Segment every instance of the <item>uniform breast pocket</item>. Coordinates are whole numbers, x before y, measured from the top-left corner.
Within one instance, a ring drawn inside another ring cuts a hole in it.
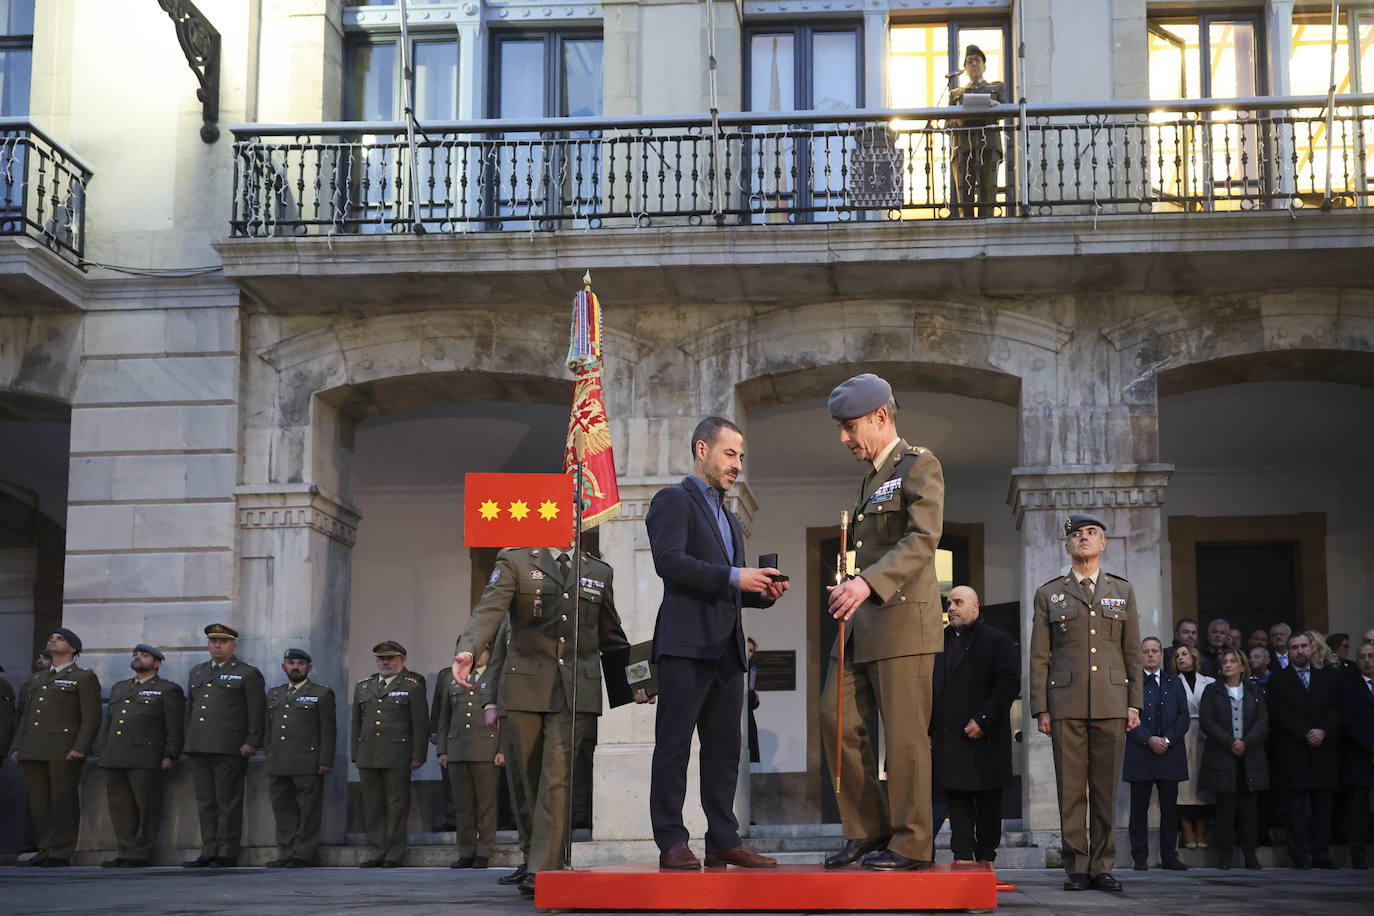
[[[215,686],[225,689],[236,691],[243,691],[243,682],[241,679],[221,678],[214,682]]]
[[[1118,639],[1122,636],[1124,630],[1126,615],[1126,610],[1124,606],[1109,605],[1104,603],[1101,607],[1101,616],[1107,627],[1108,635],[1113,638]]]
[[[890,543],[900,538],[904,532],[905,524],[905,514],[902,510],[901,500],[898,494],[894,494],[881,503],[873,504],[868,512],[868,516],[877,530],[876,536],[882,538],[884,542]]]
[[[1051,606],[1047,615],[1053,638],[1054,644],[1058,644],[1066,639],[1071,629],[1076,625],[1081,612],[1079,606],[1072,604],[1061,607]]]

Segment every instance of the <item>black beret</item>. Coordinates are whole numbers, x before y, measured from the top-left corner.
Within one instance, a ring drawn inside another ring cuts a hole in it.
[[[374,656],[381,657],[387,657],[404,656],[408,654],[404,646],[395,641],[387,640],[375,645],[373,651]]]
[[[152,646],[141,643],[134,646],[134,651],[140,651],[149,654],[160,662],[165,660],[164,655],[162,651]]]
[[[1091,525],[1100,528],[1105,534],[1107,527],[1105,523],[1095,516],[1090,514],[1073,514],[1066,518],[1064,525],[1064,532],[1066,537],[1078,530]]]
[[[82,642],[78,636],[70,629],[63,627],[58,627],[53,632],[58,635],[61,635],[68,644],[71,645],[77,654],[81,653],[82,649]]]
[[[302,660],[308,663],[312,663],[313,661],[309,653],[302,649],[298,648],[288,648],[284,654],[283,660]]]
[[[843,421],[865,416],[886,405],[892,394],[892,389],[889,383],[875,374],[865,373],[851,378],[837,386],[831,393],[829,399],[829,408],[832,418]]]

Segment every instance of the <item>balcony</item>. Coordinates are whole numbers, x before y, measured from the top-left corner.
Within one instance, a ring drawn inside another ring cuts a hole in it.
[[[81,160],[28,121],[15,118],[0,118],[0,314],[15,311],[30,311],[35,308],[65,310],[78,306],[80,273],[72,269],[82,267],[84,256],[85,192],[93,173]]]
[[[1161,274],[1182,289],[1196,282],[1287,285],[1318,270],[1369,273],[1348,256],[1369,246],[1374,175],[1374,95],[1340,96],[1329,111],[1322,97],[1112,103],[836,113],[800,112],[684,117],[473,122],[423,125],[413,161],[403,123],[235,126],[235,172],[229,239],[220,246],[228,273],[256,298],[282,308],[322,293],[343,306],[379,307],[371,282],[385,277],[388,305],[399,308],[436,294],[439,278],[464,277],[463,289],[444,288],[445,301],[563,297],[568,280],[558,273],[590,264],[636,276],[637,295],[670,302],[689,290],[693,301],[765,301],[844,292],[853,296],[933,291],[1100,287],[1105,266],[1114,283],[1153,289]],[[1005,152],[989,199],[954,190],[970,156]]]

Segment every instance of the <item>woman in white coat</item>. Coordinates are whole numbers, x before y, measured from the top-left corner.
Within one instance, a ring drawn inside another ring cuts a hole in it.
[[[1184,846],[1188,848],[1203,848],[1207,847],[1206,836],[1207,807],[1215,804],[1212,792],[1198,789],[1198,780],[1201,770],[1201,759],[1205,740],[1201,732],[1199,721],[1199,705],[1204,689],[1215,680],[1201,673],[1201,655],[1195,647],[1180,645],[1175,648],[1172,662],[1174,673],[1178,675],[1183,687],[1191,720],[1189,730],[1185,737],[1189,776],[1188,780],[1179,783],[1177,801]]]

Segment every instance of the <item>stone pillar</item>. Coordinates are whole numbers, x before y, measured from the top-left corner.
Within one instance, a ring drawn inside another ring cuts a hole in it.
[[[255,73],[250,74],[256,91],[253,120],[272,123],[305,123],[337,120],[340,116],[343,64],[342,0],[268,0],[262,5]]]
[[[1269,87],[1267,94],[1277,96],[1289,95],[1291,88],[1290,62],[1292,47],[1292,34],[1293,0],[1267,0],[1266,9],[1265,34],[1267,38]],[[1296,181],[1293,150],[1295,140],[1292,124],[1281,123],[1276,126],[1277,149],[1274,158],[1277,169],[1278,191],[1291,196],[1296,190]],[[1270,206],[1276,209],[1287,209],[1290,202],[1287,198],[1280,197],[1272,200]]]
[[[1131,580],[1136,595],[1141,636],[1159,634],[1164,627],[1162,611],[1161,540],[1164,532],[1163,497],[1173,465],[1153,463],[1109,466],[1061,466],[1025,467],[1013,469],[1009,498],[1022,537],[1021,640],[1027,654],[1031,643],[1034,593],[1042,583],[1068,569],[1069,561],[1064,548],[1063,523],[1069,513],[1093,512],[1107,524],[1108,548],[1102,559],[1102,568]],[[1028,702],[1020,725],[1026,738],[1023,750],[1023,808],[1026,826],[1039,846],[1059,846],[1058,801],[1050,739],[1040,734]],[[1118,825],[1125,825],[1127,795],[1118,800]],[[1030,697],[1030,673],[1028,663],[1023,674],[1022,697]]]

